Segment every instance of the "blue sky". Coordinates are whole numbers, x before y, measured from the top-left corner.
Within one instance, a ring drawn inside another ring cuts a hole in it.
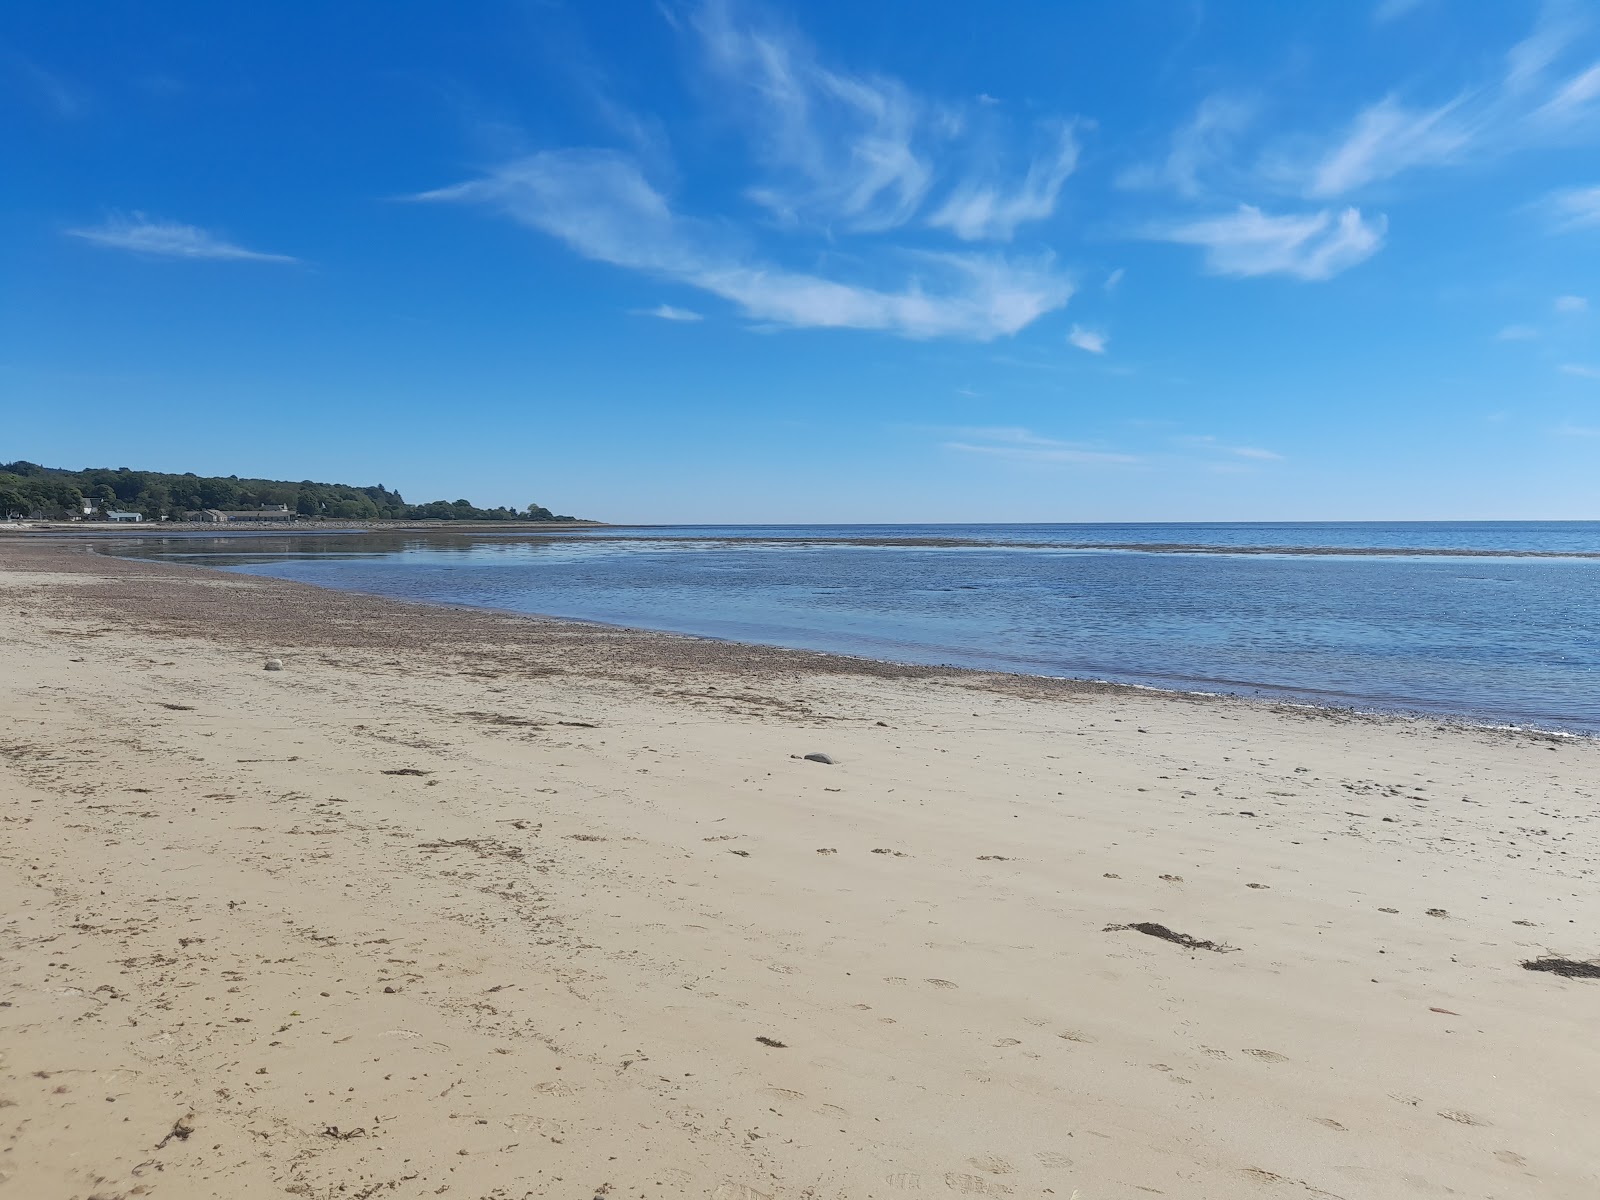
[[[14,0],[0,12],[0,117],[9,133],[0,193],[0,458],[388,484],[409,498],[548,505],[604,519],[655,521],[1600,518],[1600,9],[1591,3],[1443,0],[976,5],[933,0],[774,5],[729,1],[233,4],[144,0],[82,6]]]

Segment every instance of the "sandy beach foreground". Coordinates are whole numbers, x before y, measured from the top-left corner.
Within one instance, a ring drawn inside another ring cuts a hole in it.
[[[1600,982],[1523,969],[1525,960],[1600,956],[1599,745],[1590,741],[853,661],[470,611],[426,608],[17,539],[0,542],[0,939],[0,1195],[22,1197],[713,1197],[728,1200],[982,1196],[1136,1199],[1600,1196]]]

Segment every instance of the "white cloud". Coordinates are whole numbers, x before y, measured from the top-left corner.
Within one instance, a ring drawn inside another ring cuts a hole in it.
[[[1144,461],[1138,456],[1098,449],[1086,444],[1063,441],[1038,435],[1024,427],[985,427],[951,431],[960,440],[944,442],[944,448],[962,453],[1030,462],[1117,465],[1132,465]]]
[[[1595,63],[1568,80],[1538,109],[1536,116],[1542,120],[1558,123],[1570,123],[1584,116],[1600,94],[1600,63]]]
[[[1557,313],[1566,314],[1576,314],[1586,312],[1590,304],[1586,297],[1575,295],[1563,295],[1557,297],[1553,303],[1553,308]]]
[[[1272,450],[1251,446],[1226,444],[1214,435],[1191,435],[1180,437],[1175,439],[1178,444],[1189,448],[1257,461],[1281,461],[1284,456]]]
[[[1109,336],[1101,331],[1090,330],[1074,323],[1067,337],[1068,342],[1078,348],[1099,355],[1105,353],[1109,342]]]
[[[1331,210],[1296,216],[1271,216],[1253,206],[1241,205],[1234,213],[1166,225],[1147,232],[1148,238],[1204,247],[1208,269],[1218,275],[1245,276],[1284,274],[1306,280],[1325,280],[1369,258],[1381,246],[1387,223],[1382,215],[1366,221],[1353,206],[1336,214]]]
[[[1107,276],[1103,284],[1103,288],[1108,292],[1113,291],[1120,283],[1125,275],[1125,268],[1118,267],[1110,272]]]
[[[823,63],[812,46],[796,33],[753,18],[737,0],[705,0],[692,19],[707,74],[697,82],[708,91],[720,117],[745,128],[752,153],[768,177],[744,193],[785,226],[812,226],[855,233],[879,233],[909,225],[942,187],[944,193],[924,222],[967,240],[1010,240],[1018,226],[1053,216],[1062,186],[1077,164],[1078,146],[1072,121],[1042,121],[1043,144],[1012,172],[996,167],[1006,160],[1005,121],[991,96],[954,106],[919,96],[897,78],[853,72]]]
[[[1532,32],[1506,52],[1502,69],[1456,91],[1453,95],[1425,103],[1409,102],[1394,92],[1361,108],[1340,130],[1330,135],[1289,135],[1266,147],[1258,168],[1262,180],[1318,200],[1336,198],[1414,170],[1484,161],[1536,146],[1572,141],[1600,109],[1600,62],[1562,79],[1555,71],[1586,32],[1570,5],[1550,2]]]
[[[38,102],[60,119],[73,119],[84,115],[90,110],[90,99],[85,91],[18,53],[0,48],[0,69],[17,78]]]
[[[299,261],[291,256],[258,252],[244,248],[198,227],[175,222],[154,220],[135,212],[132,216],[116,215],[95,227],[66,230],[68,234],[99,245],[147,255],[194,259],[235,260],[292,263]]]
[[[1414,11],[1421,6],[1424,0],[1380,0],[1373,12],[1373,20],[1378,23],[1387,23],[1400,18]]]
[[[847,74],[823,67],[808,44],[785,32],[739,22],[729,0],[710,0],[697,13],[694,22],[707,62],[716,77],[734,93],[728,112],[751,125],[753,148],[778,179],[750,191],[751,197],[785,220],[837,221],[854,230],[883,230],[903,224],[916,212],[932,181],[932,168],[915,143],[925,117],[923,104],[896,80]]]
[[[1196,198],[1208,192],[1202,177],[1231,158],[1238,138],[1255,119],[1256,106],[1237,97],[1217,94],[1203,100],[1192,117],[1173,132],[1167,157],[1161,163],[1135,167],[1122,173],[1117,182],[1125,188],[1170,188],[1182,196]]]
[[[1600,427],[1579,426],[1571,424],[1563,424],[1551,431],[1558,436],[1576,438],[1600,438]]]
[[[1559,231],[1568,231],[1584,227],[1600,225],[1600,185],[1559,189],[1548,194],[1540,204],[1554,228]]]
[[[1561,369],[1564,373],[1585,379],[1600,380],[1600,367],[1582,364],[1570,364],[1562,364]]]
[[[701,313],[663,303],[653,308],[638,310],[633,310],[633,315],[646,316],[674,322],[698,322],[704,319]]]
[[[1495,336],[1495,341],[1520,341],[1535,340],[1540,337],[1539,331],[1531,326],[1514,324],[1502,328]]]
[[[1073,288],[1047,257],[1014,260],[988,254],[923,252],[900,256],[910,267],[891,288],[781,268],[739,246],[721,225],[678,216],[628,157],[604,150],[565,150],[538,153],[504,165],[480,179],[427,193],[420,199],[479,203],[498,209],[519,222],[556,238],[586,257],[693,286],[733,302],[750,318],[793,327],[841,327],[884,330],[913,338],[954,337],[984,341],[1014,333],[1069,300]]]
[[[1376,180],[1386,179],[1414,167],[1450,163],[1474,138],[1473,122],[1461,119],[1462,99],[1430,109],[1409,109],[1391,96],[1361,111],[1342,140],[1312,165],[1305,193],[1314,198],[1336,197]]]
[[[943,204],[928,220],[929,226],[949,229],[962,240],[1010,240],[1019,224],[1044,220],[1054,214],[1062,186],[1076,167],[1079,148],[1072,124],[1059,122],[1051,137],[1052,145],[1033,159],[1021,181],[1011,187],[1002,181],[969,179],[958,184]]]

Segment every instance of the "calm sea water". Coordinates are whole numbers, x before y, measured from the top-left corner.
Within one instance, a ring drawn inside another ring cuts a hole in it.
[[[489,607],[878,658],[1428,712],[1580,732],[1600,732],[1600,522],[1510,523],[704,527],[605,528],[564,534],[428,533],[178,535],[137,539],[119,551],[407,599]]]

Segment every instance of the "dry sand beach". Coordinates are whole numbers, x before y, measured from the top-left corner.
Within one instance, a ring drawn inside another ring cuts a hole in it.
[[[713,1197],[723,1200],[1016,1196],[1089,1200],[1386,1197],[1591,1198],[1600,1194],[1600,981],[1523,969],[1526,960],[1600,955],[1600,745],[1587,740],[871,663],[328,593],[289,583],[101,557],[85,544],[0,540],[0,882],[5,970],[0,990],[0,1195],[42,1200],[133,1197]]]

